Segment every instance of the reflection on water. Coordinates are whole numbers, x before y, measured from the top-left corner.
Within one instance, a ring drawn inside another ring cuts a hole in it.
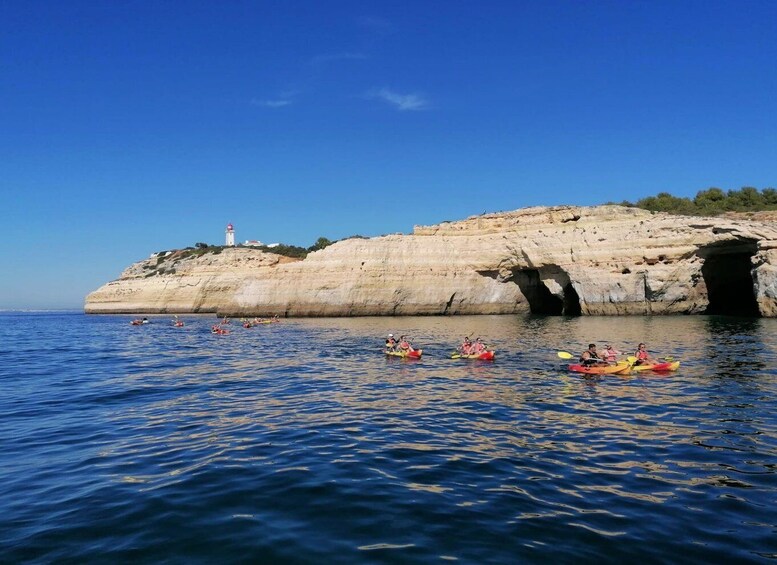
[[[442,558],[467,562],[628,561],[745,561],[774,556],[776,419],[777,320],[710,317],[618,318],[507,316],[291,320],[247,330],[234,323],[230,336],[212,335],[209,317],[189,317],[183,329],[158,316],[146,327],[131,327],[122,316],[28,315],[0,325],[0,338],[12,346],[1,353],[3,425],[0,429],[0,495],[9,509],[0,518],[0,549],[3,560],[85,561],[97,554],[112,560],[152,561],[193,559],[312,562],[426,562]],[[671,355],[683,361],[677,374],[585,377],[567,372],[555,351],[581,352],[590,341],[631,353],[642,340],[655,355]],[[498,352],[494,363],[448,359],[464,335],[482,338]],[[425,354],[421,360],[386,358],[381,352],[386,333],[409,334]]]

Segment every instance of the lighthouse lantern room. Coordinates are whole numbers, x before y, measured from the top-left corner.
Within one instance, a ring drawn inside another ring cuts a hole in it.
[[[225,231],[226,237],[225,246],[235,246],[235,234],[233,225],[229,222]]]

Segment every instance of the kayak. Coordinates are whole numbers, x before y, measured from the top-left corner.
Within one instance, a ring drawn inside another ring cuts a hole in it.
[[[229,329],[223,328],[221,328],[217,326],[213,326],[211,330],[212,334],[226,335],[230,333]]]
[[[410,351],[385,351],[385,355],[404,358],[408,358],[417,359],[421,358],[422,353],[422,349],[417,349]]]
[[[479,354],[469,354],[465,355],[457,353],[452,354],[451,359],[464,359],[487,360],[494,360],[495,355],[495,351],[486,351]]]
[[[178,322],[174,322],[174,326],[177,327],[182,327],[184,326],[184,322],[180,321],[176,321]]]
[[[678,369],[680,365],[679,361],[670,362],[666,362],[656,363],[651,363],[638,365],[634,365],[631,370],[634,371],[645,371],[649,370],[654,371],[674,371]]]
[[[577,364],[569,365],[568,367],[570,371],[588,374],[628,374],[629,370],[631,367],[630,363],[626,361],[622,361],[615,364],[616,365],[600,366],[588,366]]]

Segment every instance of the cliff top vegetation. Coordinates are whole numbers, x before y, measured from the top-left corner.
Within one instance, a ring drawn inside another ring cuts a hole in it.
[[[188,247],[183,249],[157,252],[155,255],[157,260],[157,266],[167,261],[176,262],[191,257],[198,257],[209,253],[218,254],[230,247],[222,245],[212,245],[202,242],[198,242],[192,247]],[[319,237],[314,244],[306,248],[287,244],[278,244],[271,246],[258,246],[252,247],[255,249],[288,257],[304,259],[309,253],[323,249],[337,242],[338,240],[332,241],[325,237]],[[365,237],[360,235],[354,235],[342,239],[365,239]],[[236,247],[244,247],[241,243]]]
[[[627,201],[619,203],[624,206],[641,208],[646,210],[685,215],[715,216],[728,212],[754,212],[772,210],[777,210],[777,191],[773,188],[766,188],[762,190],[752,187],[744,187],[738,190],[730,190],[726,191],[713,187],[706,190],[699,191],[693,199],[685,197],[677,197],[665,192],[638,200],[634,203]]]

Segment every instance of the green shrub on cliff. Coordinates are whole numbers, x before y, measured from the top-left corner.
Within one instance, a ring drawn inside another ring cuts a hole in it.
[[[307,249],[310,253],[316,251],[321,250],[335,243],[327,238],[323,237],[319,237],[315,243]]]
[[[739,190],[732,190],[724,191],[719,188],[713,187],[706,190],[699,191],[693,199],[685,197],[676,197],[666,192],[640,199],[635,203],[625,201],[620,204],[625,206],[636,207],[652,211],[664,212],[676,214],[713,216],[728,212],[752,212],[768,210],[777,210],[777,191],[773,188],[766,188],[761,191],[753,187],[744,187]]]
[[[262,246],[256,247],[263,251],[288,257],[304,259],[307,255],[308,251],[306,248],[284,244],[279,244],[272,247]]]

